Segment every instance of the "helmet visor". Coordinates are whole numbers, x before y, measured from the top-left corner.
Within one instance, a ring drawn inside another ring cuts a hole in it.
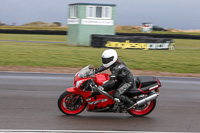
[[[103,64],[107,64],[112,61],[113,61],[114,57],[114,56],[107,58],[103,58],[102,56],[102,60]]]

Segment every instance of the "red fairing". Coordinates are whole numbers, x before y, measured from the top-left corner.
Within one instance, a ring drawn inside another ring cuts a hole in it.
[[[78,89],[74,87],[70,87],[72,88],[67,88],[67,90],[68,92],[76,94],[80,94]]]
[[[74,84],[75,88],[79,88],[83,82],[85,82],[87,80],[91,79],[92,77],[84,78],[80,78],[79,79],[78,74],[76,74],[74,80]],[[95,77],[93,77],[93,78],[94,78]],[[78,82],[78,83],[77,84],[77,82]]]
[[[77,88],[79,88],[81,84],[87,80],[91,79],[95,80],[93,81],[97,83],[96,84],[99,86],[104,84],[104,82],[109,80],[109,74],[101,73],[100,74],[96,74],[95,77],[81,78],[78,77],[78,73],[75,77],[74,82],[74,86]],[[77,83],[78,81],[78,85]]]
[[[101,73],[100,74],[96,74],[95,77],[96,77],[96,81],[97,85],[103,85],[106,80],[107,82],[110,78],[109,79],[109,74]]]
[[[87,103],[87,110],[89,111],[97,109],[107,108],[106,107],[111,105],[115,103],[113,100],[104,95],[96,95],[96,98],[98,99],[93,99],[95,98],[91,96],[85,99]],[[108,92],[111,94],[114,92]]]

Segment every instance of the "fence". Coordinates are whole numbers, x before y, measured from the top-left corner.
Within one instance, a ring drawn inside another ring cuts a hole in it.
[[[160,34],[144,33],[116,33],[116,35],[125,36],[145,36],[159,38],[166,38],[183,39],[200,39],[200,35],[193,35],[177,34]],[[67,35],[67,31],[59,31],[43,30],[12,30],[4,29],[0,29],[0,33],[18,34],[37,34],[54,35]]]
[[[12,30],[4,29],[0,29],[0,33],[4,33],[15,34],[36,34],[51,35],[67,35],[67,31],[58,31],[44,30]]]

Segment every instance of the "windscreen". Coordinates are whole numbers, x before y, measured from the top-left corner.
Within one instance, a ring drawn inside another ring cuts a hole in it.
[[[91,77],[95,75],[93,69],[91,69],[92,67],[91,66],[93,65],[89,65],[83,68],[83,69],[78,72],[78,77],[81,78]]]

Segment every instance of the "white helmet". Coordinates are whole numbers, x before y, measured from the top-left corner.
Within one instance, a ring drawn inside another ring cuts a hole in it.
[[[117,61],[118,57],[117,52],[113,49],[109,49],[105,50],[102,54],[102,62],[104,67],[108,68],[109,67]]]

